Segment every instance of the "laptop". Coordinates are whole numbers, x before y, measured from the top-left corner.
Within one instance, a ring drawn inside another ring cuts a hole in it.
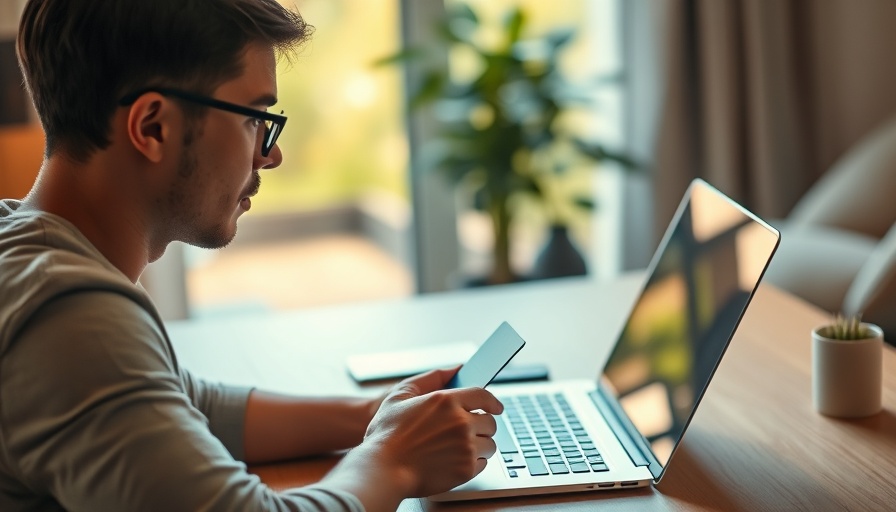
[[[647,270],[647,278],[597,380],[572,380],[499,386],[490,389],[505,405],[505,413],[497,417],[498,431],[494,438],[499,449],[482,472],[470,481],[447,492],[430,497],[434,502],[569,492],[638,488],[660,482],[780,241],[779,232],[702,180],[694,180],[690,185]]]

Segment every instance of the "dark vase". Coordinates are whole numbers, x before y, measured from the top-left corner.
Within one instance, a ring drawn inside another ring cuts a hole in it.
[[[551,232],[548,242],[536,259],[531,275],[531,279],[539,279],[580,275],[584,275],[587,273],[585,261],[577,248],[570,238],[566,226],[551,226]]]

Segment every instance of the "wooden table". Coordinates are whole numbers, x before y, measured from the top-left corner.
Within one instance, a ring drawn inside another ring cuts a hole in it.
[[[422,500],[406,500],[399,510],[609,510],[613,511],[716,510],[857,510],[896,510],[896,351],[888,347],[884,354],[884,412],[866,419],[845,421],[821,416],[812,409],[810,382],[810,330],[826,320],[825,313],[794,297],[769,286],[760,287],[662,483],[656,488],[437,504]],[[170,332],[181,362],[200,376],[292,393],[371,393],[379,390],[355,385],[344,371],[347,354],[485,338],[503,320],[509,321],[529,343],[516,361],[548,363],[552,378],[595,378],[642,281],[640,275],[631,275],[604,283],[581,277],[417,297],[404,300],[170,324]],[[278,489],[315,482],[337,461],[334,456],[250,468],[272,487]]]

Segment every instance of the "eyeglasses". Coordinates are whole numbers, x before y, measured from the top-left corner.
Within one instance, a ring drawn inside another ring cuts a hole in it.
[[[123,106],[132,104],[142,95],[150,92],[154,92],[166,96],[171,96],[201,105],[258,119],[263,121],[265,128],[261,151],[262,156],[267,157],[274,146],[287,120],[282,111],[279,115],[227,102],[177,89],[160,87],[153,87],[140,90],[126,95],[119,100],[119,104]]]

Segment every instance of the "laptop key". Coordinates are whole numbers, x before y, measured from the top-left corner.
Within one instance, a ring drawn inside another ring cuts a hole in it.
[[[528,469],[530,475],[537,476],[556,474],[599,472],[609,470],[598,450],[571,408],[561,396],[540,395],[534,399],[522,397],[514,399],[518,406],[517,410],[509,409],[499,421],[495,439],[506,469],[511,476],[519,475],[518,471],[524,467]],[[511,432],[504,420],[509,421]]]
[[[559,463],[561,464],[550,464],[550,470],[552,474],[568,474],[569,470],[565,464]]]
[[[502,454],[503,461],[508,469],[520,469],[526,467],[525,458],[516,452],[512,454]]]
[[[544,463],[540,457],[526,457],[526,462],[530,475],[535,476],[539,476],[548,475],[549,473]]]
[[[586,473],[590,472],[589,466],[583,462],[570,462],[570,468],[573,473]]]
[[[499,419],[496,421],[497,429],[494,439],[500,453],[518,453],[518,449],[514,441],[503,420]]]

